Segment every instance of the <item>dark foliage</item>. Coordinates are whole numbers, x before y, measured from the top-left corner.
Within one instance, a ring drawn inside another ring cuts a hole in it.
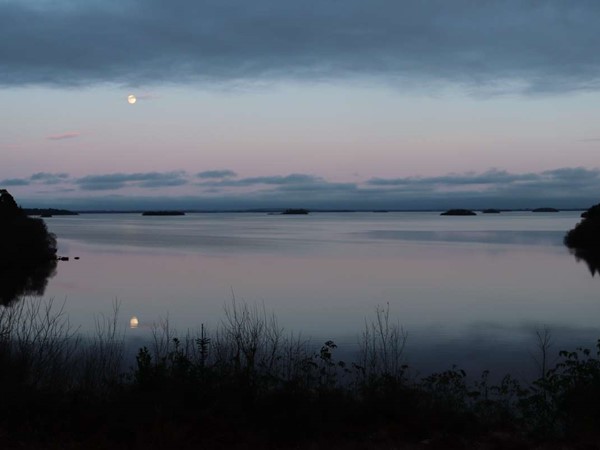
[[[0,304],[7,304],[22,295],[27,294],[43,295],[48,277],[54,274],[56,266],[56,239],[53,234],[49,233],[43,220],[28,217],[6,190],[0,190]]]
[[[600,204],[598,204],[593,206],[586,211],[581,214],[582,219],[583,218],[589,218],[595,220],[600,220]]]
[[[582,348],[560,352],[558,363],[524,386],[509,374],[492,384],[487,370],[474,380],[457,367],[421,378],[409,378],[405,364],[393,373],[386,369],[366,372],[364,367],[335,359],[336,343],[327,340],[318,350],[304,352],[295,343],[271,354],[275,340],[245,340],[252,336],[271,336],[262,319],[233,312],[232,322],[211,340],[202,327],[201,336],[154,341],[158,348],[140,348],[134,366],[121,375],[110,370],[99,376],[98,368],[90,373],[80,370],[92,361],[96,368],[106,366],[114,353],[98,351],[113,349],[114,335],[82,354],[73,353],[71,336],[42,308],[24,308],[25,316],[0,315],[0,427],[3,448],[99,448],[122,449],[202,448],[341,449],[431,448],[594,448],[600,437],[600,341],[597,353]],[[33,334],[25,324],[32,324],[30,310],[42,321]],[[91,374],[97,382],[86,381]],[[86,363],[82,355],[93,358]]]
[[[540,378],[524,388],[509,375],[496,384],[489,383],[487,371],[476,382],[468,381],[465,371],[455,368],[417,380],[402,379],[381,375],[357,384],[343,384],[338,378],[346,368],[331,356],[336,345],[329,341],[306,364],[297,378],[285,380],[264,371],[240,372],[232,365],[203,365],[188,356],[176,341],[174,350],[157,361],[146,347],[138,352],[136,368],[102,394],[79,387],[65,388],[61,383],[41,389],[22,381],[28,378],[11,372],[25,370],[17,361],[3,360],[4,401],[0,411],[0,426],[6,430],[4,438],[16,440],[25,449],[43,441],[67,442],[73,448],[151,448],[405,448],[426,442],[436,448],[471,448],[478,443],[497,443],[492,448],[544,448],[544,441],[580,446],[597,441],[600,413],[600,360],[585,349],[560,353],[561,361]],[[11,373],[11,389],[6,388]]]
[[[584,260],[588,266],[592,275],[600,271],[600,204],[597,204],[582,214],[582,220],[571,230],[566,235],[564,239],[564,244],[568,247],[578,260]]]
[[[577,224],[575,228],[569,231],[565,237],[564,242],[569,248],[575,248],[583,250],[596,251],[600,251],[600,204],[597,204],[582,214],[583,220]]]

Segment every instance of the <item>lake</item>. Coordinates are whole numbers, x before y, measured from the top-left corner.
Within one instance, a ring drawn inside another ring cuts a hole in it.
[[[139,318],[140,327],[126,331],[128,337],[141,336],[153,324],[167,317],[171,326],[182,332],[198,329],[201,323],[212,329],[223,317],[223,308],[235,297],[238,302],[264,305],[287,331],[299,333],[318,344],[330,338],[336,342],[342,355],[352,353],[366,320],[371,320],[378,305],[389,305],[391,314],[408,334],[406,353],[407,363],[423,372],[448,368],[455,363],[469,370],[519,371],[525,376],[535,369],[536,331],[546,327],[552,332],[553,351],[582,345],[592,347],[600,334],[600,277],[593,277],[585,263],[577,261],[562,244],[563,235],[579,221],[580,212],[541,213],[507,212],[466,217],[444,217],[435,212],[347,213],[312,213],[308,215],[269,215],[261,213],[192,213],[177,217],[144,217],[139,214],[86,214],[46,219],[49,229],[58,237],[59,255],[71,257],[69,261],[59,262],[56,275],[50,279],[44,296],[66,301],[66,309],[72,322],[86,332],[94,329],[94,317],[111,314],[114,299],[120,300],[120,319],[125,330],[131,316]]]

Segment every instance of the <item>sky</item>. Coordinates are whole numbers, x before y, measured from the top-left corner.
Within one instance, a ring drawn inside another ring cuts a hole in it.
[[[252,0],[0,0],[0,188],[8,189],[22,206],[85,209],[145,209],[149,208],[234,209],[293,207],[340,209],[421,209],[459,207],[525,208],[543,206],[586,208],[600,201],[600,3],[596,1],[436,0]],[[126,101],[131,93],[138,98],[134,105]]]

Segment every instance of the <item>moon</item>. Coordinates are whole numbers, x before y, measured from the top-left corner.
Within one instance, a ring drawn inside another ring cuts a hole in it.
[[[137,99],[135,95],[132,94],[127,97],[127,99],[128,103],[133,105],[134,104],[136,103]]]

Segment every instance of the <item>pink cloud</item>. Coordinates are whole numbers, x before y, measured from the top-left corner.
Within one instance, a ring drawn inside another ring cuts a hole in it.
[[[75,138],[80,136],[80,132],[66,132],[66,133],[51,135],[47,136],[46,139],[51,140],[57,140],[70,139]]]

